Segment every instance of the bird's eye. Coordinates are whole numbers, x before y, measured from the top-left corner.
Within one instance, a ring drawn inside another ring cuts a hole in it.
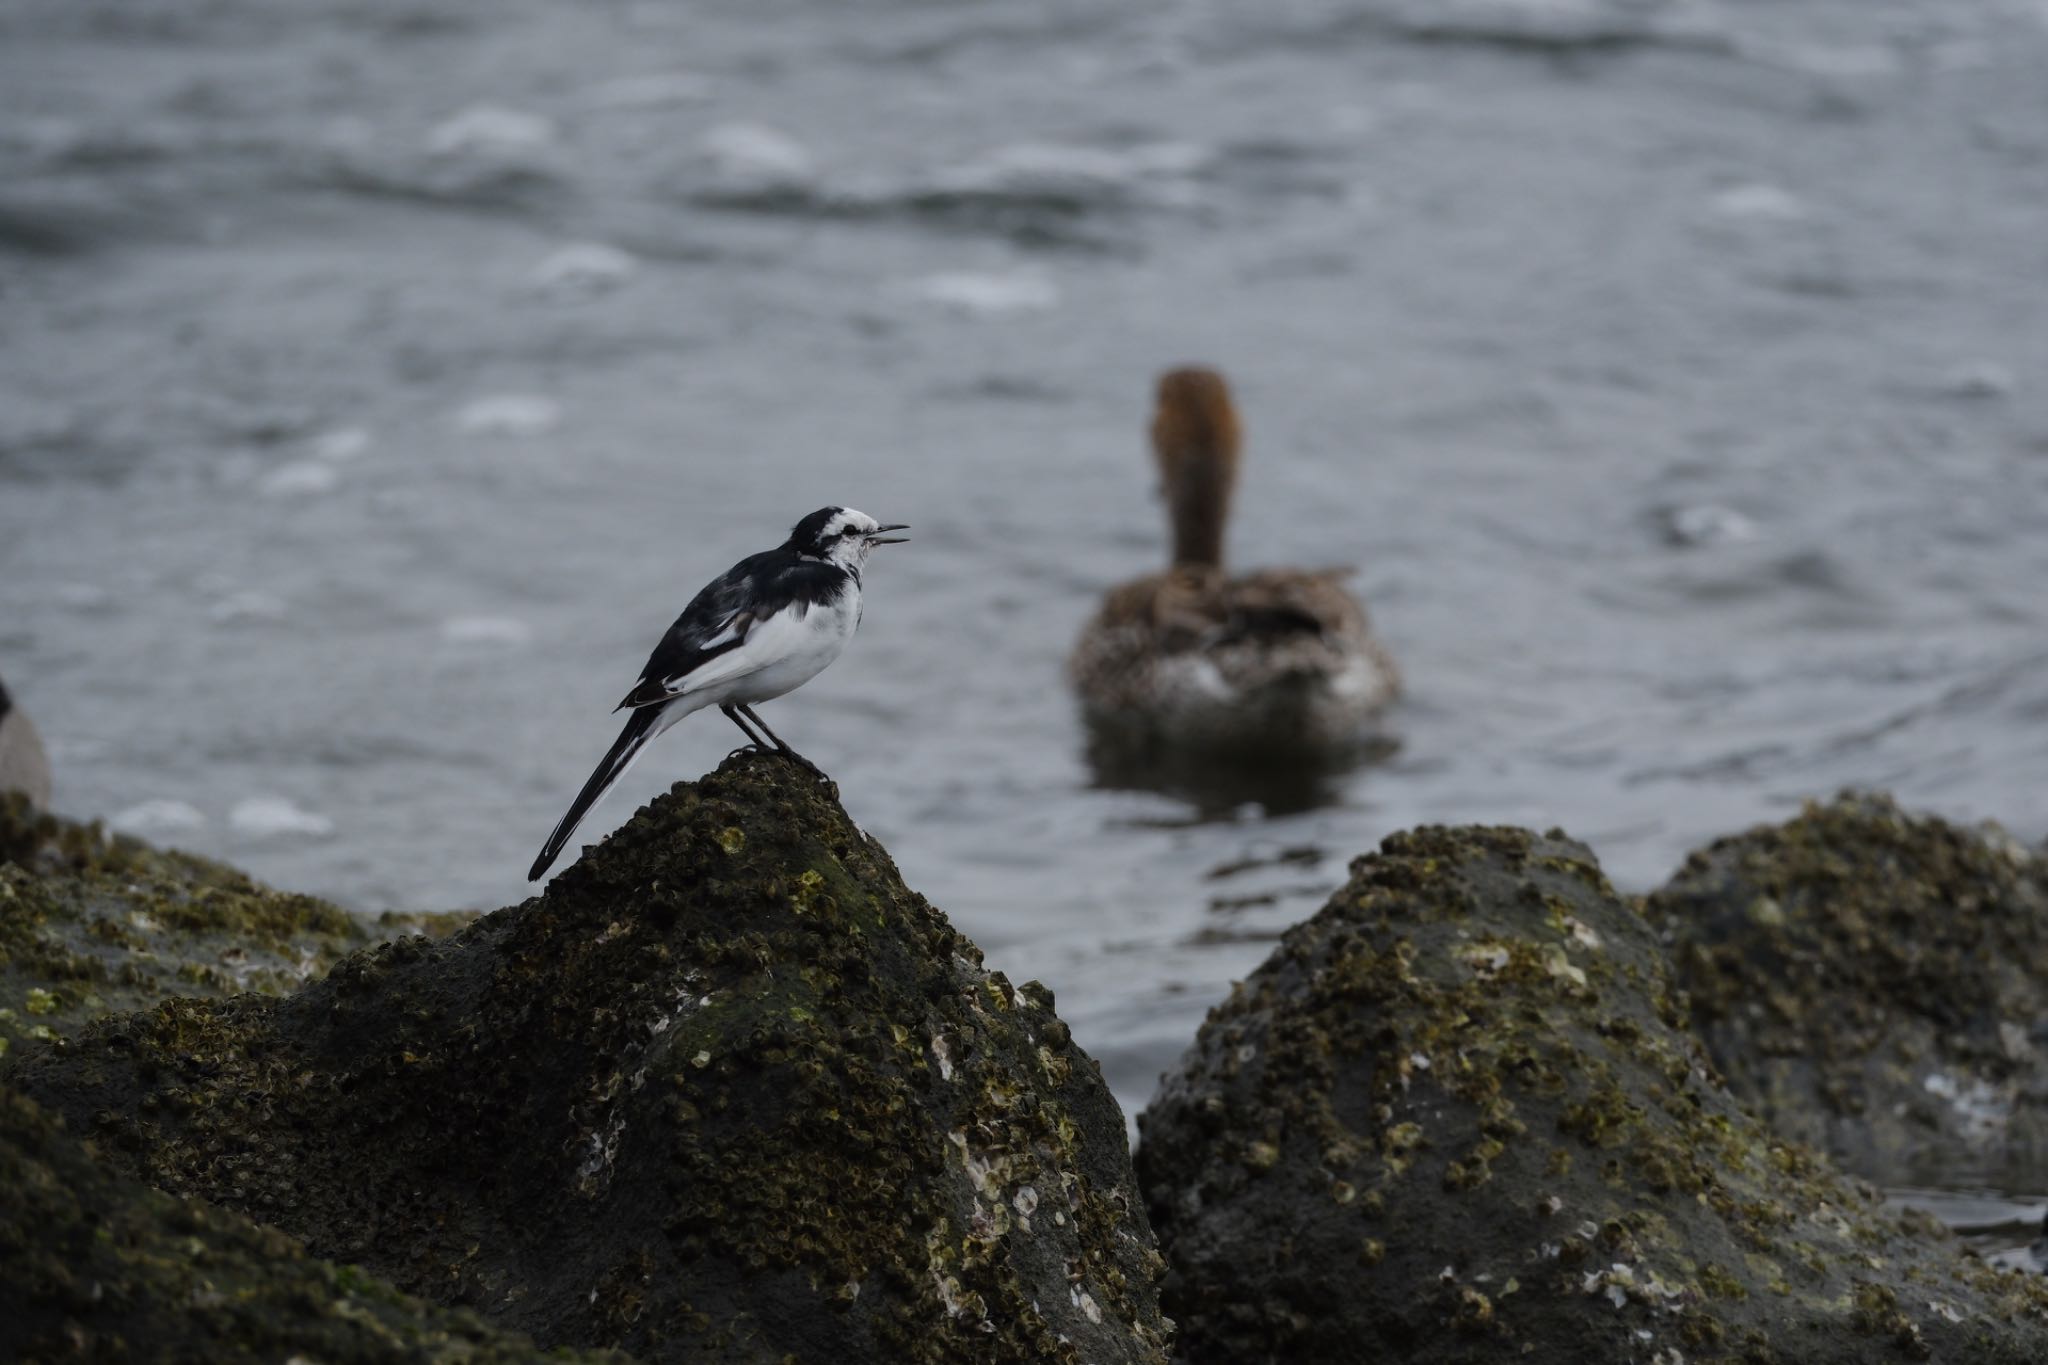
[[[840,532],[843,537],[849,537],[859,534],[857,528],[849,527]]]

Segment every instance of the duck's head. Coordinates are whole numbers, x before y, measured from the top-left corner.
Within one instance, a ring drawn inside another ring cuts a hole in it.
[[[830,506],[811,513],[793,527],[787,546],[801,555],[821,560],[856,571],[876,545],[902,543],[905,538],[888,536],[888,532],[909,529],[902,524],[883,524],[857,509]]]
[[[1214,369],[1193,366],[1170,369],[1159,378],[1151,435],[1173,532],[1175,565],[1221,566],[1224,534],[1237,473],[1241,441],[1240,425],[1223,376]]]

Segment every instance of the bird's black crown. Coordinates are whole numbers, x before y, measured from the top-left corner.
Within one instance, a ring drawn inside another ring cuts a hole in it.
[[[843,518],[846,508],[828,505],[802,518],[792,529],[788,543],[789,547],[808,555],[823,555],[844,528]]]

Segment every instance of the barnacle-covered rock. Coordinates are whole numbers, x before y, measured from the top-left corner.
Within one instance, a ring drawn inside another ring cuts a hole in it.
[[[1645,906],[1671,949],[1677,980],[1691,998],[1693,1022],[1730,1084],[1780,1132],[1830,1149],[1857,1173],[1889,1183],[1912,1183],[1930,1173],[2037,1169],[2048,1156],[2048,860],[1994,828],[1970,828],[1903,812],[1887,797],[1846,795],[1785,822],[1720,840],[1700,851]]]
[[[1041,986],[1012,987],[930,904],[904,887],[891,861],[811,775],[776,756],[741,756],[698,784],[679,784],[529,901],[484,918],[451,939],[405,938],[352,957],[291,997],[181,1000],[98,1024],[63,1049],[41,1049],[12,1064],[14,1080],[92,1137],[109,1159],[162,1188],[215,1201],[300,1236],[315,1254],[358,1262],[410,1293],[475,1309],[546,1343],[623,1347],[651,1361],[1163,1362],[1167,1327],[1156,1307],[1157,1254],[1134,1190],[1121,1116],[1093,1061],[1074,1046]]]
[[[473,1313],[439,1308],[401,1294],[358,1269],[312,1259],[291,1237],[199,1202],[169,1196],[105,1169],[53,1117],[16,1092],[0,1087],[0,1341],[0,1360],[37,1363],[203,1361],[213,1365],[270,1365],[293,1360],[336,1365],[511,1365],[515,1362],[615,1361],[627,1365],[627,1358],[611,1353],[544,1354],[523,1337],[488,1326]]]
[[[1164,1298],[1190,1365],[1309,1361],[1477,1362],[1844,1365],[1919,1358],[1987,1365],[2048,1359],[2048,1287],[1968,1261],[1921,1214],[1893,1219],[1868,1188],[1843,1180],[1806,1148],[1777,1141],[1722,1087],[1685,1022],[1654,932],[1613,890],[1582,845],[1513,829],[1427,829],[1391,838],[1206,1021],[1196,1043],[1144,1115],[1138,1169],[1170,1269]]]
[[[414,932],[444,933],[472,916],[387,915],[365,920],[314,897],[275,891],[226,866],[37,811],[19,793],[0,793],[0,1059],[32,1042],[65,1037],[103,1015],[150,1006],[172,996],[219,997],[250,990],[274,995],[294,989],[348,954],[382,938]]]

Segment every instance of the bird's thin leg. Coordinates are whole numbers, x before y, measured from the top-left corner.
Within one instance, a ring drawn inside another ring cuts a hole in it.
[[[744,715],[772,741],[777,751],[798,763],[820,777],[826,776],[816,765],[796,751],[773,732],[749,706],[742,704],[735,708]]]
[[[739,712],[744,709],[728,703],[719,705],[721,712],[735,723],[746,735],[750,743],[749,747],[756,751],[766,751],[770,746],[761,739],[741,716]],[[778,749],[783,747],[778,740],[776,745]]]

